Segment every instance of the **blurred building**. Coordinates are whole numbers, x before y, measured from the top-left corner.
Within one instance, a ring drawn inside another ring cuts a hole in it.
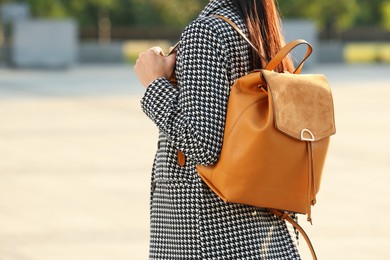
[[[61,20],[41,19],[32,19],[30,16],[30,10],[28,4],[16,3],[6,3],[1,6],[1,19],[3,26],[4,43],[3,48],[5,65],[15,67],[33,67],[54,68],[69,67],[76,63],[77,59],[78,43],[78,30],[76,22],[70,19]]]

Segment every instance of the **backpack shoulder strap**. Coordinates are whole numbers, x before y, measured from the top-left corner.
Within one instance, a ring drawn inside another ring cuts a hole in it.
[[[270,70],[274,70],[291,51],[296,47],[303,44],[307,46],[307,51],[302,61],[297,67],[293,73],[298,75],[301,71],[304,63],[311,54],[313,50],[311,45],[306,41],[301,39],[295,40],[287,44],[269,61],[266,59],[264,57],[260,52],[251,42],[248,38],[238,27],[235,23],[226,17],[219,15],[214,15],[214,17],[221,19],[225,21],[231,25],[255,51],[263,60],[267,62],[267,66],[263,69]]]
[[[215,17],[223,20],[231,25],[239,34],[255,51],[259,56],[261,58],[267,63],[268,63],[268,61],[260,52],[252,43],[249,39],[243,32],[241,29],[239,29],[237,25],[232,21],[228,18],[220,15],[212,15]]]

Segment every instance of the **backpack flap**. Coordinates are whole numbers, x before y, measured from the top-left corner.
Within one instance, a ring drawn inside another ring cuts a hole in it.
[[[286,73],[278,73],[266,70],[262,70],[262,75],[267,85],[268,90],[272,97],[275,125],[277,129],[293,138],[303,141],[317,141],[335,134],[335,125],[333,101],[331,91],[327,81],[324,75],[316,74],[306,74],[306,75]]]

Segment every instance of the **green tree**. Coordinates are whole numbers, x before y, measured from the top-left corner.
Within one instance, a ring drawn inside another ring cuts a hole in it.
[[[201,9],[207,4],[209,0],[23,0],[0,0],[0,4],[8,2],[26,2],[31,6],[32,14],[38,17],[75,17],[81,26],[97,26],[99,19],[99,14],[104,13],[108,15],[113,26],[158,26],[183,27],[198,14]],[[283,18],[307,18],[317,22],[321,29],[333,32],[356,26],[381,26],[390,29],[390,0],[295,0],[279,0],[279,5]]]
[[[313,0],[309,1],[305,0],[297,0],[293,1],[285,0],[279,0],[280,9],[283,16],[291,18],[308,18],[316,21],[321,28],[334,31],[334,30],[347,28],[353,26],[355,17],[359,14],[358,0],[345,0],[341,1],[337,0],[329,0],[325,1],[321,0]]]
[[[390,0],[325,0],[327,1],[321,0],[296,0],[292,1],[288,0],[279,0],[280,9],[285,18],[308,18],[317,22],[321,29],[334,31],[341,30],[355,26],[383,26],[388,24],[390,20]],[[389,24],[387,28],[390,28]]]
[[[356,18],[354,24],[359,26],[376,25],[381,25],[383,20],[383,14],[381,10],[383,2],[385,2],[385,0],[355,0],[358,2],[359,8],[359,14]]]
[[[179,0],[169,0],[171,1],[163,0],[150,0],[160,14],[165,14],[161,18],[164,24],[175,26],[180,26],[180,27],[184,26],[197,16],[199,12],[209,1],[207,0],[185,0],[187,1]]]
[[[208,0],[114,0],[25,0],[30,6],[33,15],[37,17],[48,17],[52,18],[73,17],[77,19],[81,26],[87,26],[96,25],[99,19],[99,14],[103,12],[109,14],[112,25],[130,26],[131,25],[154,26],[171,26],[182,27],[195,17],[199,12],[208,2]],[[21,2],[16,0],[0,0],[0,4],[7,2]]]
[[[383,20],[383,25],[386,29],[390,30],[390,0],[387,0],[382,3]]]

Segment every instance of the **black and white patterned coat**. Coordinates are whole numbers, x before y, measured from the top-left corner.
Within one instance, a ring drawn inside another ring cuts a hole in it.
[[[215,0],[210,2],[197,19],[186,28],[181,37],[181,44],[178,50],[176,68],[178,88],[173,87],[166,78],[159,78],[151,83],[141,101],[142,109],[156,125],[160,131],[158,148],[152,171],[150,259],[166,260],[181,259],[299,259],[295,240],[284,221],[261,209],[243,205],[223,203],[198,177],[195,165],[200,164],[212,164],[217,161],[221,148],[227,103],[230,89],[235,79],[246,74],[250,70],[249,45],[225,22],[210,15],[220,14],[232,19],[246,33],[244,22],[237,13],[230,0]],[[183,151],[187,159],[185,167],[180,167],[177,163],[177,149]]]

